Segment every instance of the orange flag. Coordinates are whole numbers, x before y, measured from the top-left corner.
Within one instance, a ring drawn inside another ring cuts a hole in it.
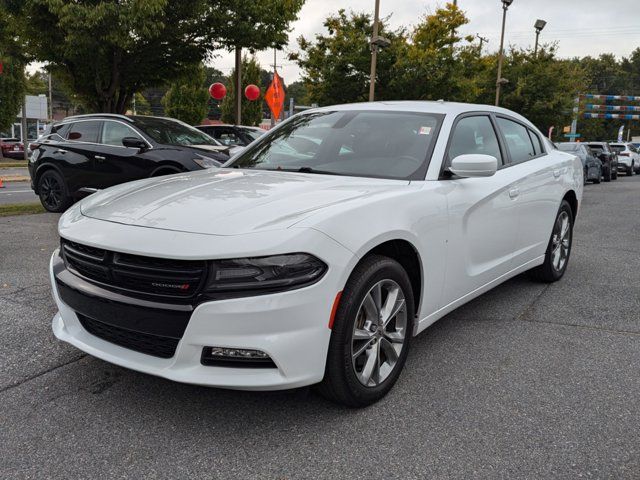
[[[278,119],[283,109],[285,97],[285,93],[280,76],[274,71],[274,77],[272,82],[268,88],[265,95],[265,100],[271,111],[274,119]]]

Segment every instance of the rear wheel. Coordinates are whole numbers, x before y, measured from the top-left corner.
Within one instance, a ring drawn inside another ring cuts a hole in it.
[[[586,185],[588,181],[588,171],[586,167],[583,170],[583,184]]]
[[[573,214],[569,203],[564,199],[558,211],[546,252],[544,263],[538,267],[531,270],[531,275],[537,280],[549,283],[557,281],[563,276],[567,268],[570,256],[572,244]]]
[[[59,213],[65,211],[72,203],[72,198],[69,196],[68,191],[62,176],[53,170],[48,170],[42,174],[38,182],[38,191],[40,200],[44,208],[50,212]]]
[[[355,269],[346,285],[337,310],[330,342],[324,379],[318,386],[319,392],[328,399],[352,407],[361,407],[369,405],[384,397],[397,381],[405,362],[413,329],[414,311],[413,293],[408,275],[399,263],[387,257],[373,255],[364,259]]]
[[[617,166],[616,168],[612,168],[611,177],[612,180],[617,180],[618,176]]]
[[[603,178],[604,182],[610,182],[612,178],[611,168],[610,165],[609,166],[605,166],[603,170]]]

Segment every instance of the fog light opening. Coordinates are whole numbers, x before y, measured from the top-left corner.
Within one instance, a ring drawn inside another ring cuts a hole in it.
[[[201,363],[208,366],[219,366],[237,368],[276,368],[275,364],[268,354],[260,350],[235,348],[219,347],[204,347],[202,352]]]

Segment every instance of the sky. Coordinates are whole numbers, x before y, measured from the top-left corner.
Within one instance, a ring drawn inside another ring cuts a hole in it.
[[[548,22],[540,37],[541,43],[559,41],[559,57],[596,56],[602,53],[612,53],[619,57],[628,56],[635,48],[640,47],[640,0],[514,0],[508,11],[506,27],[506,43],[523,47],[532,46],[535,40],[534,22],[539,18]],[[289,43],[284,52],[278,52],[278,69],[287,84],[297,80],[301,73],[297,65],[287,59],[286,51],[297,51],[297,38],[302,35],[311,40],[315,34],[324,32],[323,22],[326,17],[342,8],[357,11],[369,11],[373,14],[375,0],[307,0],[289,34]],[[479,34],[489,39],[488,48],[495,51],[499,48],[502,7],[501,0],[458,0],[458,5],[471,21],[460,32],[471,35]],[[417,23],[422,16],[445,4],[445,0],[381,0],[380,14],[382,18],[391,15],[390,22],[392,28],[403,26],[409,28]],[[219,56],[208,63],[229,75],[234,63],[233,53],[219,52]],[[257,53],[257,57],[263,68],[270,70],[273,63],[273,51]]]

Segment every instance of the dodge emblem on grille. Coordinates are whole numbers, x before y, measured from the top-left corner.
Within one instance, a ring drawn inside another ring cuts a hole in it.
[[[188,290],[190,286],[189,284],[179,284],[159,283],[153,282],[152,285],[153,287],[166,288],[176,289],[183,290]]]

